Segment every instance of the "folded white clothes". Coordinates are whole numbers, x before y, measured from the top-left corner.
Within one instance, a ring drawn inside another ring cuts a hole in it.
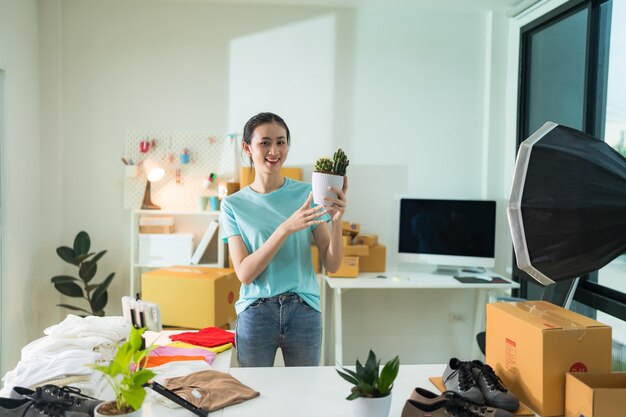
[[[34,356],[30,358],[20,360],[14,370],[7,373],[3,379],[4,383],[4,388],[16,386],[29,387],[33,387],[50,380],[55,379],[65,378],[71,375],[92,375],[94,371],[86,365],[91,363],[95,363],[99,358],[100,354],[97,352],[73,349],[58,353],[52,354]]]
[[[44,334],[60,339],[97,337],[106,338],[115,344],[127,338],[130,331],[130,323],[127,323],[122,316],[99,317],[95,316],[80,317],[69,313],[66,318],[60,323],[49,327],[44,330]]]
[[[102,353],[104,357],[110,356],[115,349],[115,345],[107,338],[96,336],[80,338],[76,339],[72,338],[66,339],[56,339],[50,336],[45,336],[35,340],[22,348],[21,355],[22,360],[42,355],[47,355],[64,352],[69,349],[74,350],[97,351]]]

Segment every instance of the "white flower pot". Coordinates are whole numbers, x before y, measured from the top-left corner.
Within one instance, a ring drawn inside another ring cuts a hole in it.
[[[139,409],[127,414],[120,414],[113,416],[116,417],[141,417],[142,415],[142,407],[139,408]],[[110,415],[106,414],[101,414],[99,411],[100,407],[109,402],[105,402],[100,404],[94,409],[94,417],[111,417]]]
[[[388,417],[392,398],[391,394],[387,396],[379,398],[366,398],[362,397],[352,400],[353,415],[356,417]]]
[[[337,198],[337,194],[328,190],[328,187],[331,186],[340,190],[343,188],[344,178],[343,176],[334,175],[325,173],[313,172],[312,175],[312,181],[313,201],[315,204],[324,205],[329,203],[324,201],[324,197]]]

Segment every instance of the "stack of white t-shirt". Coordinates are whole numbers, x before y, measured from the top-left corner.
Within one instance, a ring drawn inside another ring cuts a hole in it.
[[[97,363],[104,363],[112,359],[117,344],[128,337],[130,326],[121,316],[105,317],[88,316],[84,318],[70,314],[60,323],[44,330],[45,336],[30,343],[22,349],[21,358],[14,370],[7,372],[3,379],[4,385],[0,392],[0,396],[7,397],[14,386],[19,386],[32,388],[49,383],[60,385],[70,385],[80,388],[83,393],[92,396],[98,392],[103,376],[86,365]]]

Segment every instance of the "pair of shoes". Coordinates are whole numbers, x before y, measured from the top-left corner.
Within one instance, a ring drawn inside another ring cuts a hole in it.
[[[79,412],[69,411],[63,403],[56,403],[41,401],[36,401],[26,398],[19,399],[11,398],[0,398],[0,417],[87,417],[90,415]]]
[[[425,393],[434,396],[430,401],[419,401],[412,398],[407,400],[401,414],[401,417],[422,417],[426,416],[431,417],[510,417],[513,415],[506,411],[473,404],[465,400],[456,393],[448,392],[438,397],[444,397],[444,400],[440,401],[436,399],[436,395],[424,389],[420,395]]]
[[[446,390],[456,392],[466,400],[479,405],[487,405],[510,411],[516,411],[519,407],[519,400],[511,393],[507,390],[500,379],[489,365],[484,364],[477,360],[465,362],[453,357],[449,362],[443,374],[444,383]]]
[[[61,387],[49,384],[32,390],[24,387],[15,386],[10,394],[11,398],[24,399],[28,399],[39,402],[62,404],[66,410],[85,414],[90,416],[94,416],[94,410],[102,401],[96,399],[88,396],[81,393],[80,389],[73,387]]]
[[[480,416],[505,417],[510,417],[514,416],[510,412],[501,409],[477,405],[464,400],[458,393],[451,391],[447,391],[439,395],[425,389],[417,387],[411,393],[410,399],[416,403],[422,405],[433,405],[449,402],[465,403],[464,405],[473,415]]]
[[[519,401],[517,397],[507,390],[502,381],[496,374],[494,370],[488,365],[478,360],[472,361],[472,371],[479,387],[484,397],[487,404],[496,407],[511,411],[516,411],[519,407]]]

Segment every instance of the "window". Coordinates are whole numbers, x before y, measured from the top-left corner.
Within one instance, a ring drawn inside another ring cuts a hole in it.
[[[520,39],[520,77],[518,131],[518,145],[545,122],[549,120],[581,130],[601,139],[626,156],[626,2],[609,0],[573,0],[521,28]],[[573,309],[614,326],[614,365],[619,369],[626,369],[626,261],[626,253],[597,272],[582,277],[574,297]],[[541,287],[529,279],[522,279],[526,274],[513,265],[513,277],[521,283],[520,296],[535,300],[540,295]]]

